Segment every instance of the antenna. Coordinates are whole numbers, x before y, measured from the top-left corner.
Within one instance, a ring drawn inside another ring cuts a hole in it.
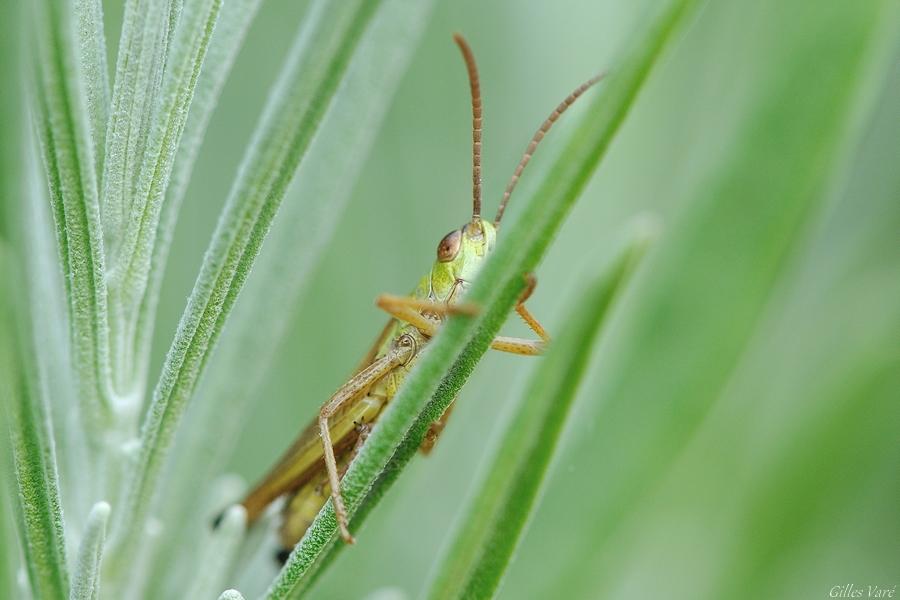
[[[536,132],[530,142],[522,158],[516,168],[505,190],[494,221],[494,227],[498,228],[509,199],[518,182],[520,176],[532,157],[538,145],[552,126],[567,109],[588,89],[603,78],[604,74],[600,74],[590,79],[578,87],[557,106]]]
[[[473,223],[479,222],[481,214],[482,186],[481,163],[482,129],[482,105],[479,80],[476,62],[472,50],[461,34],[455,33],[452,38],[461,50],[466,65],[470,85],[473,121]]]

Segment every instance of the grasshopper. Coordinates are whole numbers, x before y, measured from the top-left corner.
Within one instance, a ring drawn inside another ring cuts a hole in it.
[[[473,207],[471,219],[445,236],[438,244],[436,262],[409,296],[380,295],[375,304],[390,315],[390,319],[352,377],[321,407],[318,418],[308,425],[278,462],[241,502],[250,525],[261,516],[269,504],[282,496],[287,496],[279,535],[281,547],[278,557],[283,563],[330,495],[342,539],[351,545],[355,541],[349,530],[347,513],[339,490],[341,476],[361,447],[371,428],[415,364],[420,353],[437,332],[443,320],[452,315],[477,313],[477,308],[462,301],[467,289],[493,248],[505,208],[523,170],[530,160],[538,144],[563,112],[600,77],[592,78],[577,88],[558,105],[535,133],[505,190],[493,223],[481,217],[482,176],[481,171],[482,106],[478,73],[472,50],[464,38],[456,33],[454,40],[462,53],[469,79],[473,120]],[[526,288],[516,304],[516,311],[539,339],[496,337],[490,347],[501,351],[523,355],[538,355],[550,338],[544,328],[524,306],[537,281],[528,273]],[[431,426],[419,450],[429,453],[446,424],[452,405]]]

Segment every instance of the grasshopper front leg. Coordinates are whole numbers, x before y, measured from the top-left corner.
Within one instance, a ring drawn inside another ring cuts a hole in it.
[[[430,313],[440,317],[452,315],[475,315],[479,312],[476,306],[467,303],[453,304],[429,301],[407,296],[397,296],[389,294],[381,294],[376,300],[376,305],[397,319],[415,326],[424,335],[431,337],[437,334],[438,323],[424,316],[423,313]],[[505,352],[522,355],[537,355],[542,353],[550,338],[545,329],[526,307],[525,302],[534,291],[537,281],[532,273],[525,274],[526,286],[516,304],[515,310],[531,330],[542,339],[532,340],[498,335],[490,344],[493,349]]]

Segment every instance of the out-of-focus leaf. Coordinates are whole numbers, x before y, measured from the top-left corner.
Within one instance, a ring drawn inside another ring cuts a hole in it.
[[[436,564],[438,572],[430,587],[429,599],[492,598],[521,537],[558,444],[559,438],[589,361],[590,354],[616,298],[627,283],[650,243],[647,231],[639,231],[626,248],[606,270],[580,290],[576,303],[569,312],[566,328],[555,338],[540,366],[535,372],[527,389],[502,437],[496,454],[488,464],[485,477],[475,488],[477,494],[466,510],[450,549]]]
[[[832,184],[840,183],[848,152],[856,141],[861,113],[869,106],[871,87],[883,77],[883,51],[892,38],[890,2],[850,6],[839,2],[813,6],[802,2],[773,2],[766,5],[775,68],[760,75],[764,84],[757,92],[747,119],[723,152],[711,176],[690,193],[697,197],[687,211],[672,223],[648,267],[646,283],[638,288],[619,336],[605,348],[598,386],[591,394],[597,399],[591,436],[573,447],[570,452],[592,458],[590,497],[577,490],[573,480],[552,489],[556,498],[580,497],[584,511],[569,511],[554,522],[553,535],[572,540],[544,559],[551,576],[521,573],[515,589],[539,590],[539,594],[580,596],[594,593],[596,566],[611,551],[604,543],[648,490],[661,479],[721,394],[801,240],[801,234],[817,216]]]

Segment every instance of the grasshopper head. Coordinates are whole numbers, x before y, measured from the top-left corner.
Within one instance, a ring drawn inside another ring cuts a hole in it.
[[[459,300],[468,284],[472,281],[495,244],[497,232],[509,199],[524,169],[527,165],[539,143],[564,111],[591,86],[600,80],[600,76],[592,78],[574,90],[549,116],[534,135],[508,184],[501,200],[493,223],[487,221],[481,217],[482,182],[481,173],[482,121],[482,105],[477,68],[472,50],[461,35],[455,33],[454,40],[461,50],[467,68],[472,101],[473,161],[472,166],[473,196],[472,219],[457,230],[451,231],[440,242],[437,249],[437,258],[430,274],[421,280],[415,294],[433,300],[452,303]]]
[[[430,274],[431,291],[437,301],[453,301],[459,299],[466,286],[471,282],[494,247],[496,239],[496,229],[491,223],[483,219],[468,221],[464,226],[449,233],[439,242],[437,249],[437,257]]]

